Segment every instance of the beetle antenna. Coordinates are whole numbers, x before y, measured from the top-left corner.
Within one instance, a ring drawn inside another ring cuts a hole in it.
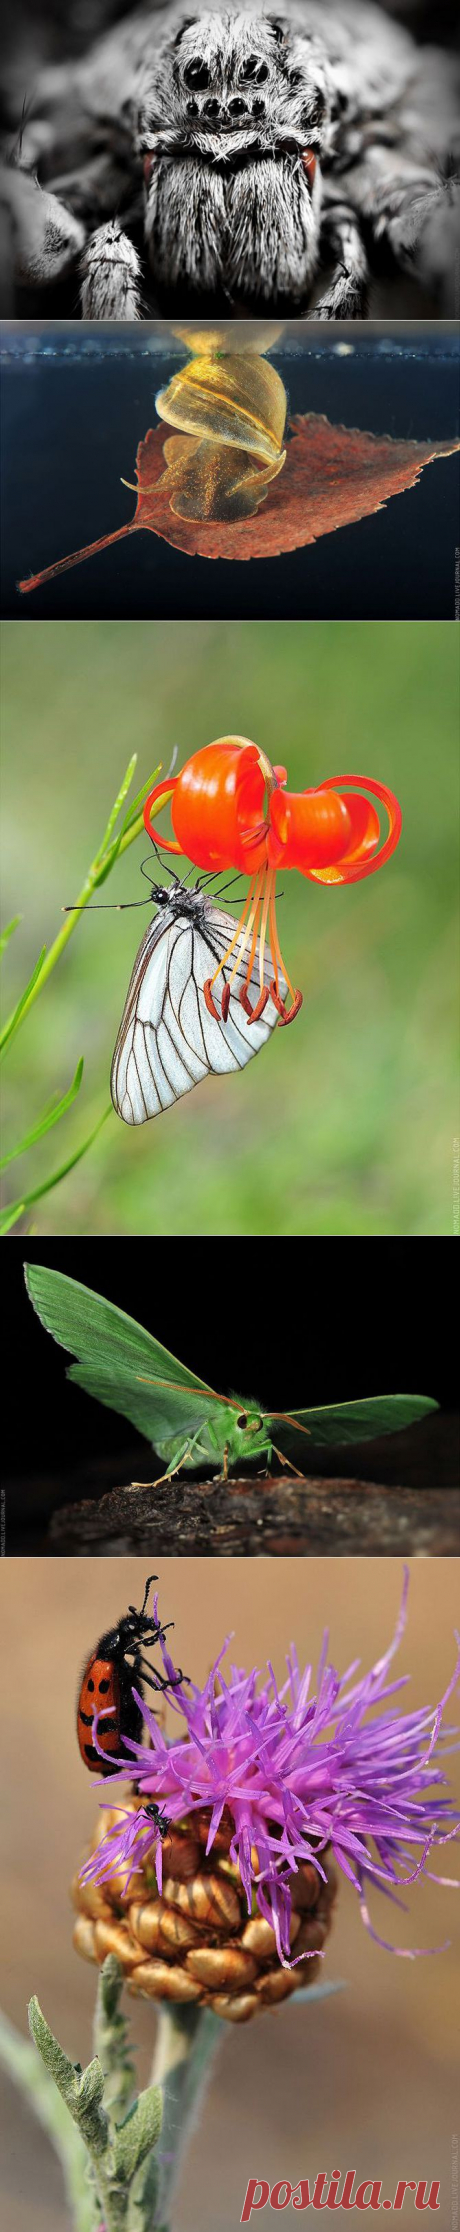
[[[145,1613],[150,1589],[154,1581],[159,1578],[157,1574],[151,1574],[147,1579],[145,1586],[144,1598],[141,1610],[142,1615]]]

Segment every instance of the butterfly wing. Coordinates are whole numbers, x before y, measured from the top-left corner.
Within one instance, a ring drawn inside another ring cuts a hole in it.
[[[36,1312],[56,1341],[78,1357],[78,1364],[72,1366],[67,1375],[103,1403],[124,1415],[157,1446],[168,1436],[190,1434],[214,1414],[219,1416],[221,1407],[210,1389],[132,1318],[105,1299],[62,1273],[34,1264],[25,1265],[26,1287]]]
[[[299,1411],[271,1420],[274,1439],[284,1451],[288,1452],[295,1444],[298,1451],[301,1445],[305,1457],[310,1447],[351,1444],[401,1430],[439,1406],[432,1399],[420,1396],[390,1396],[364,1399],[339,1405]]]
[[[136,958],[113,1058],[111,1077],[112,1100],[117,1113],[129,1124],[140,1124],[167,1108],[210,1073],[220,1075],[243,1068],[265,1043],[279,1018],[271,999],[258,1022],[249,1024],[238,997],[245,980],[245,962],[240,964],[233,984],[227,1021],[209,1014],[202,989],[227,949],[237,927],[232,917],[203,898],[193,914],[157,914],[145,933]]]

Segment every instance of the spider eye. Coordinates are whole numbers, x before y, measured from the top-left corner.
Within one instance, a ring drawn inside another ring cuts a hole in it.
[[[253,54],[248,57],[239,74],[242,82],[250,81],[260,84],[266,81],[269,73],[268,64],[260,60],[256,55]]]
[[[188,87],[195,88],[199,90],[207,88],[210,82],[210,72],[208,67],[203,60],[197,59],[187,64],[184,70],[184,79],[185,83]]]

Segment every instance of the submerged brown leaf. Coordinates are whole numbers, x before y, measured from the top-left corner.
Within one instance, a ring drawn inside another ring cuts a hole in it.
[[[274,556],[310,544],[320,537],[378,511],[393,496],[415,485],[425,465],[460,449],[459,440],[420,442],[394,439],[331,424],[325,416],[311,413],[292,419],[283,469],[266,489],[258,514],[249,518],[193,520],[173,515],[164,428],[151,429],[138,447],[136,466],[138,495],[134,518],[123,527],[18,583],[25,594],[78,562],[141,529],[148,529],[190,555],[239,560]],[[254,472],[265,469],[254,460]]]

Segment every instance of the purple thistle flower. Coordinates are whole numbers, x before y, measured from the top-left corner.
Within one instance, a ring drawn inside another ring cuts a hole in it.
[[[306,1860],[325,1878],[321,1855],[331,1846],[336,1861],[359,1895],[363,1921],[377,1943],[408,1958],[444,1948],[410,1949],[391,1946],[372,1928],[365,1892],[374,1885],[401,1907],[400,1889],[431,1873],[427,1865],[431,1851],[457,1835],[460,1821],[448,1798],[438,1795],[447,1782],[440,1761],[457,1733],[441,1726],[444,1709],[460,1672],[460,1638],[455,1672],[438,1706],[405,1714],[391,1701],[410,1678],[386,1679],[405,1626],[409,1574],[406,1568],[401,1608],[392,1645],[367,1675],[355,1680],[360,1661],[355,1660],[341,1677],[327,1659],[328,1635],[324,1639],[314,1695],[310,1665],[301,1674],[294,1646],[287,1656],[287,1678],[279,1689],[270,1663],[263,1684],[257,1669],[249,1673],[232,1665],[228,1683],[220,1670],[229,1642],[224,1645],[202,1690],[189,1681],[169,1696],[172,1710],[184,1718],[187,1732],[167,1741],[149,1708],[137,1694],[149,1738],[149,1750],[126,1738],[130,1779],[141,1801],[157,1800],[172,1825],[198,1809],[211,1809],[206,1854],[211,1851],[225,1807],[235,1822],[229,1858],[239,1868],[250,1913],[254,1892],[260,1912],[274,1927],[279,1958],[289,1966],[290,1878]],[[133,1815],[120,1808],[120,1823],[109,1831],[81,1872],[82,1880],[104,1880],[114,1868],[126,1870],[126,1881],[149,1858],[155,1865],[159,1894],[162,1888],[162,1844],[142,1806]],[[127,1778],[126,1756],[104,1787],[106,1792]],[[167,1644],[161,1644],[166,1675],[176,1677]],[[448,1885],[453,1879],[432,1876],[432,1880]],[[365,1715],[377,1705],[380,1709],[368,1722]],[[97,1720],[92,1735],[97,1748]]]

